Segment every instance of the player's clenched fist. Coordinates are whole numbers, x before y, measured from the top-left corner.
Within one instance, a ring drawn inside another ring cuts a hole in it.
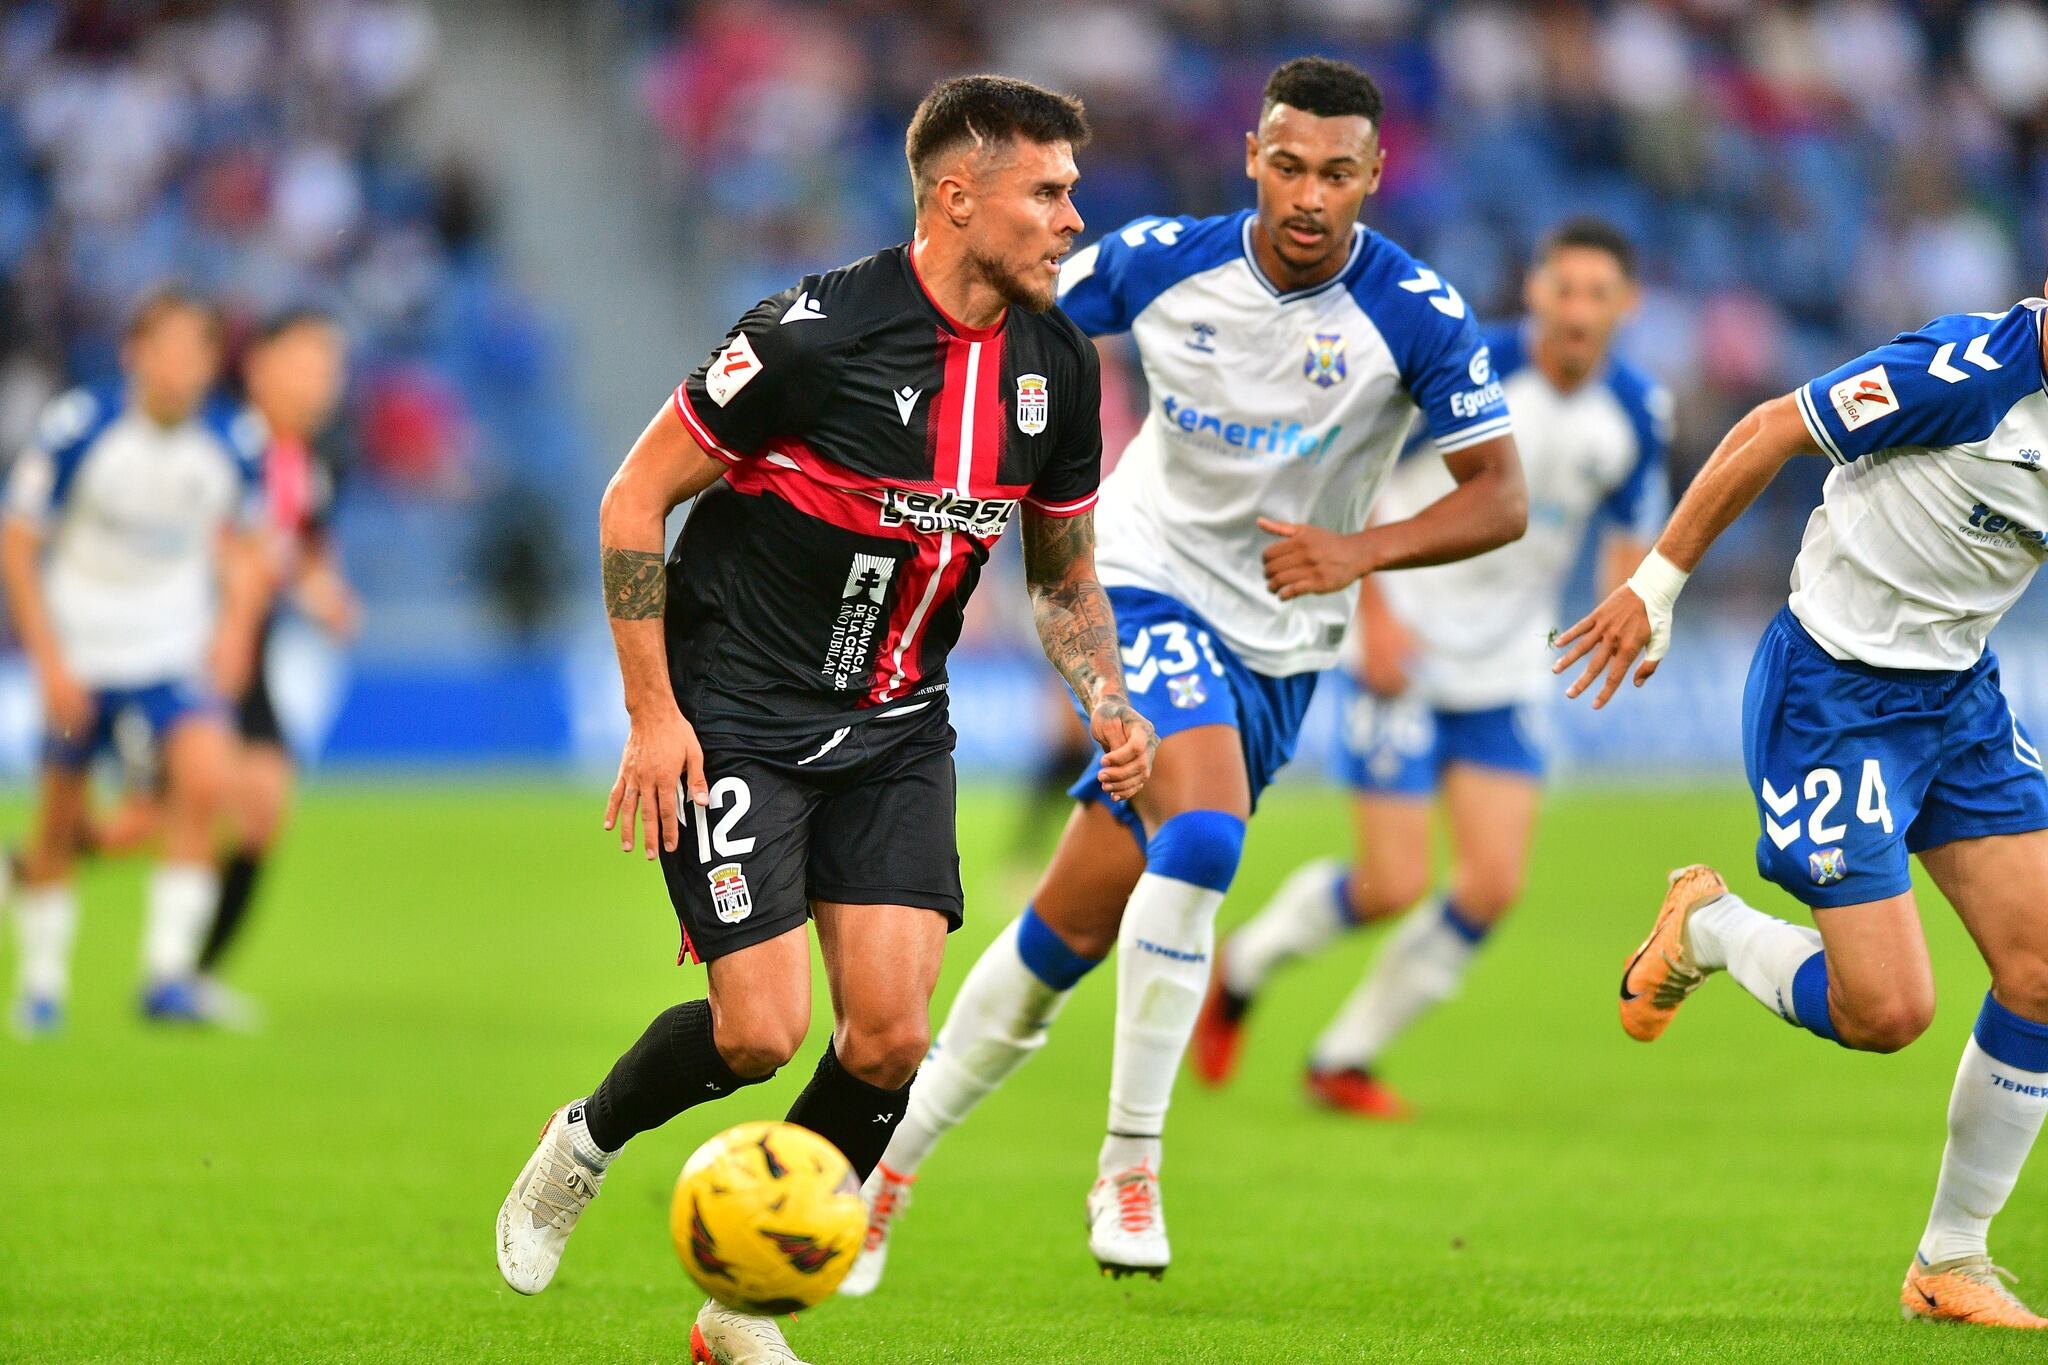
[[[1287,522],[1261,517],[1257,524],[1262,531],[1281,538],[1264,548],[1263,559],[1267,587],[1283,601],[1304,595],[1337,592],[1360,578],[1364,567],[1359,560],[1353,538],[1317,526]]]
[[[1617,588],[1603,603],[1557,638],[1556,645],[1569,648],[1553,667],[1553,674],[1561,674],[1584,657],[1588,663],[1583,673],[1566,689],[1567,698],[1579,698],[1605,669],[1607,677],[1592,706],[1601,709],[1618,689],[1629,668],[1652,642],[1652,625],[1645,602],[1626,584]],[[1641,687],[1658,668],[1659,657],[1645,658],[1633,677],[1635,685]]]
[[[1116,693],[1097,703],[1090,716],[1090,728],[1093,737],[1103,751],[1099,780],[1105,792],[1114,799],[1127,800],[1141,790],[1149,778],[1154,756],[1160,742],[1151,724],[1132,706],[1127,697]]]
[[[643,825],[645,857],[655,859],[658,849],[676,850],[679,840],[679,789],[700,808],[708,801],[702,748],[692,727],[673,706],[666,711],[632,719],[616,780],[608,798],[603,828],[620,830],[620,850],[630,852],[634,846],[636,814]]]

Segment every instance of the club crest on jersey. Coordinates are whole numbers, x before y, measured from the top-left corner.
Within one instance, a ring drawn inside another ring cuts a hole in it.
[[[1836,383],[1829,389],[1829,398],[1846,430],[1853,431],[1898,411],[1899,403],[1884,366],[1880,364]]]
[[[725,863],[710,870],[707,875],[715,912],[719,921],[730,924],[741,922],[749,916],[753,907],[749,886],[739,863]]]
[[[1828,885],[1843,880],[1848,870],[1844,851],[1840,846],[1816,851],[1809,854],[1809,871],[1811,880],[1817,885]]]
[[[1201,705],[1206,699],[1206,692],[1201,678],[1198,674],[1190,673],[1168,679],[1168,692],[1171,703],[1178,709],[1192,709]]]
[[[1322,388],[1332,387],[1347,377],[1346,339],[1341,332],[1317,332],[1309,339],[1302,374],[1310,382]]]
[[[1022,434],[1034,436],[1046,430],[1049,409],[1047,380],[1045,376],[1033,373],[1018,376],[1016,391],[1016,424]]]

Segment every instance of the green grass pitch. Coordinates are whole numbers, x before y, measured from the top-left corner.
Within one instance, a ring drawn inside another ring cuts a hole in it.
[[[1613,1015],[1619,965],[1646,928],[1669,865],[1711,858],[1763,906],[1784,905],[1751,872],[1752,815],[1737,784],[1703,793],[1560,794],[1542,830],[1527,899],[1480,961],[1462,999],[1427,1021],[1386,1064],[1420,1112],[1414,1123],[1384,1127],[1310,1111],[1297,1091],[1300,1057],[1367,957],[1367,937],[1283,976],[1255,1014],[1245,1074],[1223,1094],[1183,1081],[1171,1119],[1165,1189],[1177,1260],[1163,1283],[1105,1281],[1087,1258],[1081,1212],[1104,1116],[1113,972],[1086,981],[1043,1052],[934,1156],[903,1224],[881,1294],[824,1306],[792,1329],[796,1348],[818,1362],[1532,1360],[1869,1360],[2037,1358],[2041,1343],[1983,1331],[1901,1324],[1894,1298],[1931,1194],[1951,1076],[1985,979],[1947,909],[1926,897],[1942,1003],[1929,1037],[1899,1057],[1852,1056],[1789,1028],[1717,980],[1655,1048],[1628,1042]],[[701,973],[672,966],[677,936],[656,873],[608,845],[596,792],[480,785],[316,790],[275,866],[239,975],[273,1012],[267,1033],[248,1038],[146,1030],[131,1015],[140,874],[132,865],[90,873],[72,1024],[61,1040],[31,1047],[0,1038],[0,1108],[10,1156],[0,1215],[0,1360],[680,1361],[697,1301],[666,1243],[667,1192],[685,1154],[721,1126],[782,1112],[810,1072],[827,1018],[821,979],[811,1048],[777,1080],[641,1138],[615,1169],[548,1294],[528,1301],[502,1287],[491,1262],[493,1213],[551,1106],[588,1088],[658,1009],[702,990]],[[1289,788],[1261,811],[1225,921],[1241,920],[1299,859],[1344,849],[1348,818],[1339,795]],[[1015,912],[1016,877],[988,852],[1008,845],[1011,806],[986,790],[963,802],[970,924],[951,942],[939,1010],[986,939]],[[2032,1170],[1999,1224],[1994,1249],[2048,1300],[2048,1171]]]

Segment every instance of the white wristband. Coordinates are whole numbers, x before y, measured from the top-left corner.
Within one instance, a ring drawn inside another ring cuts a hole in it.
[[[1669,649],[1674,603],[1690,575],[1653,549],[1642,562],[1627,582],[1627,586],[1643,601],[1651,627],[1651,637],[1645,656],[1648,662],[1660,661]]]

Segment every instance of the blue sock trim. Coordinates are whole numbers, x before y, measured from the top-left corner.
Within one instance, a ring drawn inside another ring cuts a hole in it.
[[[1331,887],[1333,909],[1340,923],[1349,926],[1358,926],[1361,922],[1349,893],[1350,867],[1338,869]]]
[[[1796,1023],[1818,1036],[1839,1043],[1828,1006],[1828,977],[1824,951],[1816,951],[1797,968],[1792,985],[1793,1009]]]
[[[1227,891],[1238,865],[1245,835],[1245,822],[1234,815],[1218,810],[1200,809],[1181,813],[1166,820],[1151,836],[1146,846],[1147,872],[1221,892]]]
[[[1082,956],[1069,947],[1036,913],[1034,908],[1027,906],[1020,917],[1017,941],[1019,955],[1027,969],[1049,987],[1062,991],[1070,989],[1101,961]]]
[[[1441,903],[1441,912],[1445,923],[1467,943],[1476,946],[1486,937],[1491,926],[1474,920],[1447,896]]]
[[[2031,1072],[2048,1072],[2048,1024],[2026,1019],[2003,1006],[1988,991],[1974,1029],[1974,1036],[1980,1048],[1994,1059],[2019,1070]]]

